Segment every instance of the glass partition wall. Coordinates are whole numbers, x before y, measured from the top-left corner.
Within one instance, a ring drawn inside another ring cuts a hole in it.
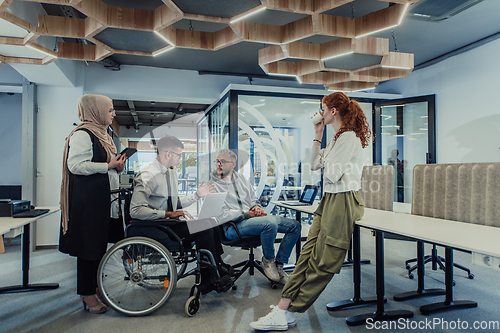
[[[308,184],[321,184],[322,175],[321,170],[311,171],[310,154],[315,131],[309,118],[319,109],[323,95],[304,95],[230,90],[219,102],[206,112],[206,116],[198,123],[199,147],[199,181],[208,181],[210,171],[215,169],[214,161],[219,150],[226,148],[237,149],[238,155],[237,170],[250,180],[254,187],[256,195],[269,214],[275,206],[269,203],[275,200],[298,199],[302,187]],[[362,105],[371,125],[372,119],[372,102],[367,102]],[[334,135],[332,128],[328,127],[325,133],[324,147],[328,139]],[[367,163],[372,164],[372,152],[370,147],[367,151]],[[209,162],[209,168],[205,167]]]
[[[237,170],[250,180],[254,187],[256,195],[268,214],[275,208],[270,202],[277,200],[298,199],[300,189],[307,184],[321,184],[322,176],[321,170],[311,171],[310,156],[314,131],[310,118],[319,108],[323,94],[313,95],[230,90],[217,104],[208,110],[205,116],[198,124],[199,148],[198,167],[199,183],[208,181],[210,172],[215,169],[216,153],[223,148],[237,149],[238,155]],[[358,101],[365,114],[376,139],[372,145],[365,150],[365,165],[387,164],[392,156],[391,151],[396,150],[400,153],[399,174],[397,160],[395,166],[395,196],[394,201],[411,202],[411,170],[415,164],[426,162],[424,153],[436,151],[428,148],[434,145],[433,135],[434,109],[433,101],[415,99],[407,102],[401,111],[396,104],[400,101],[353,98]],[[327,141],[335,134],[329,125],[325,131],[322,147],[326,146]],[[398,136],[398,129],[405,136]],[[405,178],[398,183],[398,176]],[[431,131],[424,132],[426,125]],[[426,134],[411,134],[421,132]],[[399,195],[403,188],[403,195]]]
[[[377,147],[376,160],[377,164],[394,166],[394,203],[411,204],[413,168],[418,164],[436,163],[435,156],[435,124],[434,95],[389,101],[382,101],[377,104],[376,110],[378,126],[380,130],[378,135],[379,143]]]
[[[292,97],[270,96],[238,95],[238,149],[248,153],[248,161],[240,170],[254,185],[262,205],[266,207],[266,211],[270,212],[274,206],[268,202],[281,199],[297,199],[299,191],[303,185],[319,183],[321,179],[321,171],[312,171],[309,163],[310,155],[310,150],[314,136],[314,130],[310,119],[311,115],[319,109],[320,101],[319,96],[314,99]]]

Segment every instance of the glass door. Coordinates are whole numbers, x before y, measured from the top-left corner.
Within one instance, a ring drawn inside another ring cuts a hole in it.
[[[379,124],[377,128],[375,158],[377,164],[394,166],[394,195],[395,209],[398,204],[411,204],[413,167],[418,164],[424,164],[435,163],[435,124],[434,110],[435,104],[434,95],[378,102],[376,106],[376,120]]]

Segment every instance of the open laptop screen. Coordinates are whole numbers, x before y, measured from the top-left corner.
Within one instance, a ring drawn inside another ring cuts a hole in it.
[[[312,204],[317,194],[318,190],[318,186],[314,185],[306,185],[302,193],[302,195],[299,201],[302,202],[304,202]]]

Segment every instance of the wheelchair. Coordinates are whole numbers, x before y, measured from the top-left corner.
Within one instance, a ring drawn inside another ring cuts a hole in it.
[[[126,225],[125,238],[110,247],[101,260],[98,270],[98,287],[106,304],[118,312],[128,316],[141,316],[151,314],[163,306],[171,297],[176,288],[177,281],[191,275],[195,276],[195,283],[185,304],[185,313],[189,316],[193,316],[198,312],[201,303],[200,298],[201,267],[208,267],[211,271],[215,281],[215,291],[224,292],[230,289],[234,284],[233,278],[226,284],[221,283],[221,279],[213,255],[208,250],[192,248],[191,244],[185,244],[168,226],[180,221],[166,219],[152,221],[132,220],[128,213],[133,189],[121,189],[111,192],[120,194],[118,198],[120,205],[124,201],[122,216]],[[146,237],[140,236],[126,237],[135,227],[146,231]],[[168,235],[159,240],[151,238],[163,230],[163,235]],[[188,269],[188,263],[195,263],[193,268]]]

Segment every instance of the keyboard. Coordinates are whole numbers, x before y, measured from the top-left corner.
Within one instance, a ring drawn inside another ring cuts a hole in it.
[[[35,217],[46,213],[50,211],[50,209],[33,209],[31,210],[22,212],[14,214],[13,217],[16,218],[24,218]]]

